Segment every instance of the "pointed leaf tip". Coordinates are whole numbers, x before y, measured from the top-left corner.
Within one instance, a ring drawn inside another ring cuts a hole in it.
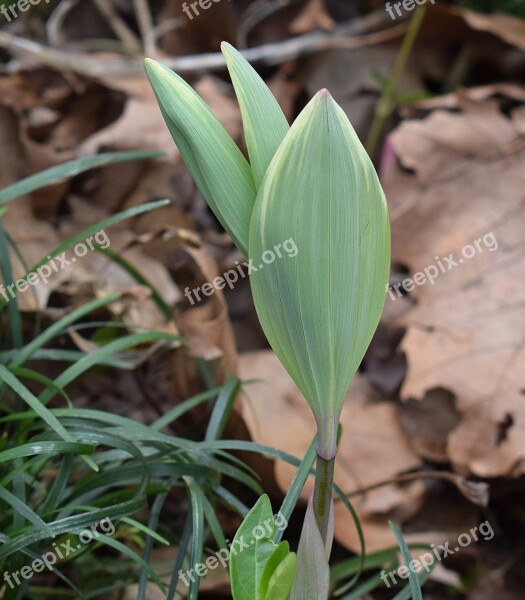
[[[238,147],[204,101],[187,82],[166,66],[152,59],[146,59],[145,70],[171,134],[191,174],[201,192],[218,219],[243,253],[247,256],[249,224],[255,201],[256,191],[251,168]]]
[[[260,322],[273,349],[308,401],[315,415],[319,432],[319,449],[327,459],[335,455],[339,415],[350,384],[376,329],[384,304],[390,266],[390,233],[388,212],[384,195],[372,163],[343,111],[327,92],[321,91],[305,108],[279,148],[268,170],[258,195],[250,229],[250,257],[258,258],[285,240],[292,240],[297,250],[293,258],[284,258],[250,275],[255,304]]]
[[[285,116],[277,101],[266,84],[242,54],[227,42],[223,42],[221,46],[241,110],[245,137],[256,187],[259,188],[270,163],[278,148],[289,130],[289,126]]]

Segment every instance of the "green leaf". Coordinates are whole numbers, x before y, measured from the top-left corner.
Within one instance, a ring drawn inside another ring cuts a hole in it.
[[[412,557],[409,549],[400,531],[392,521],[389,521],[389,525],[392,530],[393,531],[398,543],[406,566],[409,572],[409,582],[412,600],[423,600],[422,595],[421,588],[418,576],[416,572],[409,568],[409,566],[412,561]]]
[[[38,455],[71,454],[92,454],[96,448],[96,445],[73,442],[49,441],[38,439],[40,440],[25,444],[0,452],[0,463],[18,458]]]
[[[29,405],[31,409],[41,417],[57,435],[67,442],[75,443],[76,441],[73,437],[63,426],[55,416],[42,404],[40,400],[33,395],[5,366],[0,365],[0,378],[25,402]],[[83,455],[82,458],[93,470],[98,471],[98,468],[91,458]]]
[[[286,118],[277,101],[266,84],[245,58],[230,44],[223,42],[221,46],[234,87],[241,111],[245,137],[256,187],[259,188],[272,159],[283,140],[289,130],[289,126]]]
[[[290,553],[289,545],[287,541],[283,541],[279,545],[275,547],[274,551],[268,560],[264,569],[261,581],[261,586],[260,590],[261,598],[265,600],[268,594],[269,583],[278,566]]]
[[[132,152],[120,152],[106,153],[96,156],[77,159],[52,167],[21,180],[1,190],[0,191],[0,205],[5,204],[21,196],[32,192],[46,186],[62,182],[86,171],[124,162],[157,158],[164,155],[162,152],[150,151],[134,151]]]
[[[204,517],[205,517],[203,500],[204,496],[202,489],[192,477],[185,477],[185,479],[191,503],[192,527],[191,564],[196,565],[201,562],[204,545]],[[198,596],[199,584],[200,577],[197,574],[197,578],[191,580],[188,600],[196,600]]]
[[[211,415],[209,421],[205,436],[205,441],[209,441],[219,439],[223,433],[238,395],[241,383],[239,379],[232,377],[226,383],[223,387],[216,401]]]
[[[289,553],[277,567],[271,577],[266,595],[263,600],[287,600],[289,596],[294,580],[297,566],[297,557],[295,553]]]
[[[280,509],[279,514],[288,522],[293,511],[297,503],[298,499],[307,479],[311,472],[316,456],[315,446],[316,438],[314,438],[311,443],[287,492]],[[284,528],[277,528],[273,538],[275,543],[279,543],[284,532]]]
[[[274,531],[274,522],[270,500],[266,494],[261,496],[245,518],[238,530],[232,543],[230,554],[230,575],[233,600],[262,600],[261,593],[261,585],[264,569],[276,547],[271,538]],[[264,530],[264,536],[260,533]]]
[[[16,496],[2,487],[0,487],[0,500],[11,506],[15,511],[19,513],[49,537],[54,537],[54,533],[50,526],[46,523],[29,507]]]
[[[153,60],[146,58],[145,65],[146,73],[157,98],[163,116],[173,138],[202,194],[218,219],[242,252],[247,256],[249,225],[255,201],[256,191],[252,173],[250,166],[237,146],[200,96],[180,77],[168,68]]]
[[[268,250],[274,253],[285,244],[294,245],[297,254],[280,257],[251,273],[250,279],[258,316],[270,344],[314,411],[319,434],[317,452],[326,459],[331,459],[336,453],[337,426],[342,406],[350,384],[376,329],[384,304],[390,266],[390,230],[386,201],[373,166],[344,112],[324,89],[307,106],[295,122],[273,159],[258,195],[251,223],[249,256],[257,264]]]

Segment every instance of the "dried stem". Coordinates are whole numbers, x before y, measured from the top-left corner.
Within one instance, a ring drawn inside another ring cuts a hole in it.
[[[138,52],[141,47],[139,38],[135,34],[128,26],[125,22],[119,15],[112,5],[108,0],[92,0],[101,14],[106,18],[109,25],[113,31],[119,38],[123,42],[132,50]]]
[[[133,6],[137,19],[143,42],[144,51],[146,56],[154,58],[157,54],[155,40],[153,19],[148,4],[146,0],[133,0]]]
[[[385,24],[385,10],[340,25],[329,32],[314,32],[283,41],[248,49],[243,52],[245,58],[254,64],[276,65],[308,55],[334,48],[344,48],[349,49],[378,44],[402,36],[406,30],[406,24],[402,22],[386,29],[367,33],[371,29],[376,29]],[[63,52],[11,34],[5,31],[0,31],[0,46],[17,56],[31,59],[55,68],[69,69],[74,72],[91,77],[117,77],[124,78],[143,73],[143,60],[131,60],[127,57],[100,60],[95,56],[72,52]],[[162,58],[165,65],[179,73],[190,73],[225,69],[225,60],[221,53],[205,54]],[[97,0],[102,4],[105,0]]]

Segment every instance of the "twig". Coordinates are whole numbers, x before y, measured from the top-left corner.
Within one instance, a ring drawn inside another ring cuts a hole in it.
[[[366,494],[371,491],[389,485],[409,482],[422,479],[439,479],[450,482],[458,488],[464,496],[473,502],[486,507],[488,500],[488,484],[481,482],[472,482],[457,474],[443,471],[425,471],[419,472],[408,473],[384,480],[353,491],[347,494],[348,498]]]
[[[341,25],[329,32],[320,32],[310,33],[280,42],[263,45],[243,51],[244,57],[253,64],[261,64],[275,65],[329,49],[340,48],[356,48],[388,41],[402,36],[406,30],[405,22],[377,32],[360,35],[371,29],[377,28],[387,22],[384,11],[377,12]],[[58,69],[68,69],[88,77],[128,77],[143,73],[142,61],[123,58],[97,60],[96,56],[60,52],[27,39],[0,30],[0,46],[19,56],[31,59]],[[166,58],[162,61],[170,68],[180,73],[194,73],[224,69],[225,65],[224,56],[220,53],[205,54]]]
[[[111,4],[110,0],[92,0],[101,14],[107,18],[109,25],[116,35],[128,46],[136,52],[140,52],[141,48],[140,40],[119,15]]]
[[[64,0],[58,4],[49,17],[46,24],[46,33],[51,46],[56,47],[60,46],[64,41],[64,37],[61,32],[62,25],[65,19],[73,7],[77,5],[78,0]]]
[[[163,21],[154,28],[152,32],[152,36],[155,43],[160,38],[168,32],[182,27],[184,22],[179,16],[175,18],[167,19]]]
[[[147,1],[148,0],[133,0],[133,5],[141,33],[145,55],[149,57],[156,57],[157,53],[155,41],[154,28],[153,20],[151,14]]]
[[[291,0],[276,0],[268,4],[267,0],[258,0],[252,4],[251,3],[241,16],[237,36],[237,43],[239,48],[246,48],[248,45],[248,35],[253,28],[259,23],[267,18],[274,13],[290,5]]]

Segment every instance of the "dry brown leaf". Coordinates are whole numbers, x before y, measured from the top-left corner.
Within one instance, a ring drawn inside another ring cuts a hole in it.
[[[343,434],[336,463],[336,482],[348,493],[396,476],[400,473],[420,466],[420,461],[410,447],[398,423],[394,404],[381,400],[362,376],[356,375],[341,417]],[[282,450],[300,458],[304,455],[315,433],[315,424],[310,408],[272,351],[260,351],[241,355],[239,361],[240,378],[261,380],[245,387],[246,396],[243,400],[242,413],[253,440]],[[423,482],[417,481],[405,486],[387,485],[352,500],[362,521],[369,550],[380,548],[393,543],[387,522],[390,515],[402,521],[414,515],[421,505],[424,488]],[[336,539],[347,547],[359,551],[359,543],[354,524],[346,509],[339,503],[336,507]],[[295,473],[295,468],[278,461],[275,465],[275,475],[282,490],[287,490]],[[305,499],[314,485],[310,480],[304,492]]]
[[[159,357],[145,375],[144,386],[154,394],[171,402],[187,398],[203,391],[202,377],[195,359],[199,358],[208,361],[218,386],[224,382],[229,375],[237,371],[237,355],[235,342],[222,291],[217,289],[212,296],[181,313],[176,312],[176,323],[183,339],[187,342],[187,346],[172,350]],[[215,262],[196,234],[190,231],[178,230],[176,234],[179,240],[179,248],[185,256],[189,255],[192,259],[190,268],[199,273],[194,280],[200,282],[210,282],[219,275]]]
[[[137,149],[158,150],[165,152],[169,160],[179,159],[180,155],[161,114],[153,91],[145,75],[132,79],[118,79],[114,81],[103,81],[108,87],[125,92],[128,96],[123,112],[117,120],[105,128],[86,139],[80,146],[80,153],[84,155],[96,154],[102,148],[109,148],[117,150],[133,150]],[[239,139],[242,131],[240,113],[237,103],[222,92],[216,78],[206,75],[195,86],[196,91],[200,94],[219,120],[234,138]]]
[[[449,435],[462,419],[456,409],[454,395],[442,388],[435,388],[428,391],[422,401],[410,400],[400,406],[398,410],[401,424],[412,446],[422,458],[437,462],[448,463],[447,444]]]
[[[208,75],[200,79],[194,88],[197,92],[209,106],[216,117],[223,125],[234,140],[240,141],[243,134],[242,121],[239,106],[236,100],[232,97],[225,96],[224,85],[215,77]]]
[[[10,255],[14,282],[24,276],[29,268],[38,263],[60,244],[60,237],[53,227],[49,224],[34,218],[28,197],[18,199],[10,205],[3,219],[3,224],[15,243],[19,252],[24,259],[25,264],[21,262],[19,256],[10,248]],[[36,284],[31,286],[23,292],[17,293],[17,302],[22,311],[32,311],[46,307],[50,295],[60,284],[68,278],[70,270],[66,269],[53,273],[46,283],[40,278]]]
[[[296,18],[292,22],[290,26],[291,33],[296,34],[303,34],[318,29],[330,30],[334,27],[335,23],[328,13],[325,4],[325,0],[308,0],[307,4]]]
[[[26,311],[42,310],[47,306],[50,293],[59,289],[78,300],[90,299],[96,295],[102,296],[115,291],[125,291],[136,285],[136,280],[117,264],[97,252],[89,250],[83,257],[76,257],[72,248],[65,251],[65,259],[71,263],[51,274],[47,282],[39,279],[37,284],[16,295],[20,308]],[[103,209],[90,206],[76,198],[70,198],[71,215],[55,228],[48,223],[34,218],[28,198],[21,198],[10,205],[4,217],[4,222],[27,266],[21,263],[14,251],[11,255],[15,280],[24,276],[28,269],[39,262],[62,243],[88,226],[107,216]],[[104,245],[109,244],[108,248],[123,257],[157,289],[167,304],[173,306],[182,296],[163,263],[148,256],[140,246],[141,237],[126,229],[130,223],[104,230],[105,236],[97,238]],[[125,322],[155,329],[163,329],[167,321],[151,297],[133,298],[129,294],[124,301],[126,311],[124,317]],[[120,313],[124,305],[116,305],[112,308]],[[61,261],[55,260],[55,266],[60,267]]]
[[[513,120],[505,115],[493,99],[479,100],[475,91],[458,93],[458,111],[437,110],[421,121],[406,121],[392,134],[392,141],[402,164],[414,171],[413,175],[404,174],[385,187],[394,210],[407,201],[406,191],[412,194],[411,207],[399,215],[393,226],[393,260],[408,267],[413,275],[453,252],[458,264],[449,271],[446,260],[441,260],[447,270],[432,284],[417,285],[407,299],[387,299],[387,314],[393,314],[388,304],[396,304],[396,315],[389,323],[408,328],[402,346],[408,358],[408,375],[402,389],[402,397],[422,399],[434,388],[449,390],[457,398],[456,407],[462,420],[448,435],[446,454],[459,471],[489,477],[523,473],[525,466],[525,373],[522,367],[525,356],[524,240],[525,139]],[[461,249],[489,235],[472,258],[462,258]],[[497,250],[489,251],[492,243],[491,231],[498,244]]]
[[[495,35],[503,40],[507,43],[525,51],[525,20],[521,18],[507,14],[498,13],[484,14],[468,10],[452,7],[448,9],[453,13],[460,14],[469,26],[473,29],[490,33]]]
[[[275,76],[265,81],[272,93],[275,97],[289,122],[293,122],[296,114],[296,102],[301,91],[301,87],[299,83],[289,77],[290,73],[293,69],[289,63],[280,67]]]
[[[499,83],[467,89],[462,93],[455,92],[411,103],[400,108],[400,114],[405,118],[421,116],[421,110],[446,109],[461,109],[463,100],[467,96],[470,101],[479,102],[487,100],[493,97],[501,96],[518,101],[525,102],[525,88],[517,84],[507,83]]]
[[[398,43],[387,43],[374,46],[357,48],[349,52],[345,49],[332,49],[305,59],[308,76],[305,83],[309,94],[313,96],[319,89],[326,87],[345,111],[361,139],[365,139],[372,121],[377,100],[377,83],[373,74],[385,73],[385,65],[393,64],[398,51]],[[429,65],[438,62],[436,48],[426,46],[410,57],[399,83],[400,89],[408,89],[414,92],[424,91],[424,78],[428,75]],[[420,60],[423,55],[425,60]]]
[[[131,223],[128,221],[104,231],[103,245],[107,245],[108,249],[120,256],[129,263],[153,285],[168,306],[173,306],[183,297],[165,265],[147,254],[143,245],[150,239],[136,234],[131,229]],[[73,294],[87,285],[92,289],[92,293],[101,296],[117,291],[125,291],[137,285],[137,281],[124,269],[111,260],[96,252],[88,252],[85,256],[75,262],[75,267],[68,270],[69,292]],[[126,323],[161,330],[166,328],[166,318],[149,294],[147,298],[134,296],[130,294],[112,308],[117,312],[124,311],[123,318]],[[92,224],[105,218],[107,214],[103,208],[89,204],[77,198],[69,198],[71,217],[60,224],[60,238],[65,240]]]
[[[192,356],[202,358],[209,361],[219,358],[229,372],[236,373],[237,355],[233,333],[228,316],[227,309],[222,290],[215,288],[214,292],[207,301],[195,306],[181,315],[179,322],[182,336],[187,340],[190,346]],[[212,282],[219,274],[216,263],[203,246],[197,235],[191,232],[181,232],[180,238],[183,243],[183,248],[191,257],[200,271],[202,280],[206,282]]]
[[[170,159],[175,159],[179,154],[168,130],[158,107],[156,99],[152,89],[145,75],[137,78],[124,81],[119,79],[113,84],[114,88],[127,93],[128,97],[123,111],[119,118],[108,126],[85,139],[79,147],[80,154],[85,155],[97,154],[101,149],[108,148],[115,150],[135,150],[139,149],[158,150],[165,152]]]

